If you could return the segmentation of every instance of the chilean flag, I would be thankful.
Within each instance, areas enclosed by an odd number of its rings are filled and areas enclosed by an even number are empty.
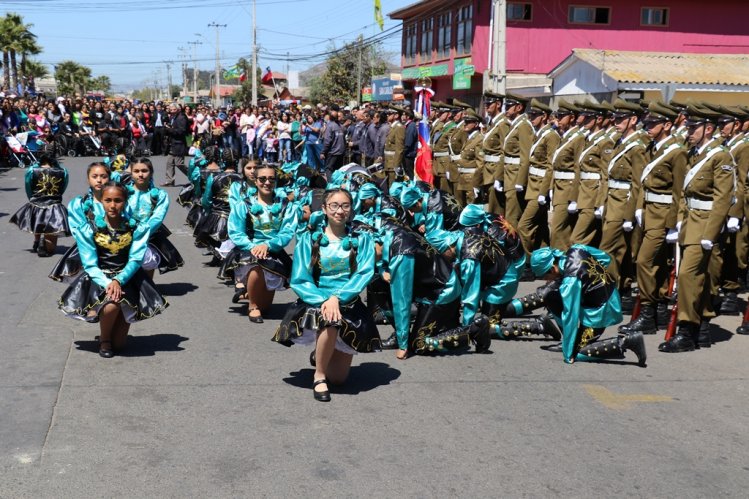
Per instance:
[[[433,185],[432,152],[429,143],[430,132],[429,127],[429,119],[431,112],[431,100],[435,92],[430,88],[418,86],[414,88],[418,95],[416,111],[420,113],[422,117],[418,124],[418,131],[419,141],[417,155],[415,161],[415,174],[423,181]]]
[[[274,76],[269,66],[266,69],[266,74],[262,76],[261,82],[265,84],[272,84],[274,80]]]

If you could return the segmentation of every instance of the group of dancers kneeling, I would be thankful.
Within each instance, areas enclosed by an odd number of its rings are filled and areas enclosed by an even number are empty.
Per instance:
[[[632,350],[643,367],[647,358],[642,335],[635,332],[601,340],[604,329],[622,321],[621,303],[615,282],[606,270],[611,258],[596,248],[575,244],[567,253],[545,247],[530,254],[530,266],[536,276],[548,282],[531,295],[514,298],[527,260],[517,233],[501,216],[487,214],[481,205],[472,204],[461,209],[452,196],[423,182],[404,179],[390,184],[357,165],[346,165],[327,179],[304,164],[259,165],[249,158],[223,158],[216,147],[196,151],[187,171],[190,183],[181,190],[177,202],[188,208],[187,223],[194,228],[195,244],[208,250],[220,278],[234,283],[233,301],[248,300],[248,320],[261,324],[277,290],[290,287],[299,298],[287,311],[272,339],[286,346],[297,344],[315,345],[309,359],[314,368],[313,393],[316,400],[330,401],[328,385],[344,383],[354,355],[393,347],[399,360],[412,355],[464,350],[473,343],[477,352],[488,352],[492,339],[507,340],[535,334],[558,341],[547,349],[562,352],[565,362],[623,358],[625,350]],[[163,225],[169,197],[151,182],[153,167],[146,158],[129,162],[117,157],[108,163],[94,163],[88,167],[89,194],[74,199],[68,206],[70,229],[60,205],[63,188],[45,203],[39,203],[43,175],[67,178],[64,169],[52,161],[29,170],[26,187],[31,200],[11,221],[36,234],[73,234],[77,242],[54,268],[52,277],[67,279],[76,276],[60,300],[60,309],[68,316],[101,324],[100,355],[110,357],[125,344],[129,323],[155,315],[168,305],[150,280],[156,267],[165,273],[183,264]],[[376,323],[391,323],[395,333],[381,341]],[[522,318],[543,306],[549,311],[545,316]],[[293,259],[284,251],[295,240]],[[360,297],[366,290],[366,306]]]

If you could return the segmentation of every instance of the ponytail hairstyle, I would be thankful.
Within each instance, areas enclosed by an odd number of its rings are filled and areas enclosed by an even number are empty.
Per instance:
[[[316,283],[318,282],[321,270],[320,259],[320,246],[326,246],[330,242],[324,232],[324,225],[320,231],[313,232],[312,237],[311,259],[310,270]],[[358,240],[352,234],[350,225],[347,223],[346,228],[347,234],[341,241],[341,249],[349,251],[349,261],[350,275],[353,275],[357,270]],[[323,195],[322,204],[327,205],[329,199],[335,194],[342,193],[349,199],[349,203],[353,206],[353,198],[351,194],[348,190],[340,188],[326,190]]]

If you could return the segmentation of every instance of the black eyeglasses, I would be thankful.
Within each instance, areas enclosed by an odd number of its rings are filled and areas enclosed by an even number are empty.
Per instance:
[[[275,183],[276,181],[276,176],[270,177],[261,176],[256,178],[257,181],[262,184],[267,183]]]

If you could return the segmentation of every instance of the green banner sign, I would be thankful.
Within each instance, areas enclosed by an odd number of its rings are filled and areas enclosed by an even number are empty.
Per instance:
[[[471,79],[475,72],[475,68],[471,63],[471,58],[466,58],[462,59],[454,60],[453,89],[456,90],[466,90],[471,88]]]
[[[448,64],[440,64],[438,65],[408,68],[407,68],[402,71],[402,79],[415,80],[421,77],[432,77],[447,76],[449,73],[449,68]]]

